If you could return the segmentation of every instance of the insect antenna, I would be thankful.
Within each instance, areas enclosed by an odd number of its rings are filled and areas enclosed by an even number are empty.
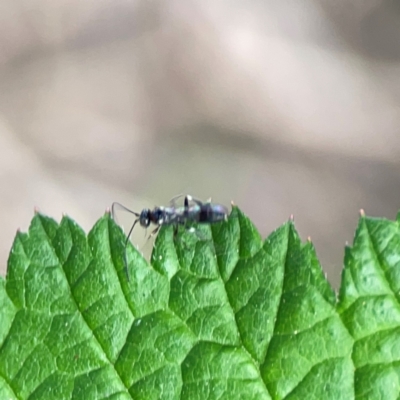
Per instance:
[[[116,219],[115,207],[117,207],[138,217],[140,216],[140,214],[133,211],[134,210],[129,209],[120,203],[116,202],[113,202],[111,208],[111,213],[113,220],[117,220]]]
[[[129,231],[125,241],[124,252],[124,267],[128,283],[129,281],[129,275],[127,257],[127,247],[130,240],[130,237],[134,228],[136,224],[139,220],[139,218],[137,218],[132,225]]]
[[[130,238],[131,235],[136,224],[139,220],[140,216],[140,214],[133,211],[129,209],[123,205],[117,202],[114,202],[111,207],[113,220],[116,221],[115,211],[115,207],[117,207],[136,216],[137,217],[133,223],[129,231],[125,241],[124,248],[124,268],[127,279],[128,283],[129,281],[129,275],[127,257],[127,248]]]

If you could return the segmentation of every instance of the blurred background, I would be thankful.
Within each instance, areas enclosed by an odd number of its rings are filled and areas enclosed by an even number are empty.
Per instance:
[[[205,1],[181,0],[157,1],[101,0],[19,1],[3,0],[0,7],[0,273],[5,275],[8,253],[17,228],[27,229],[35,207],[58,220],[65,211],[87,231],[113,201],[118,201],[135,210],[166,204],[175,194],[186,193],[228,205],[232,199],[254,222],[264,237],[294,214],[296,225],[303,239],[311,235],[323,267],[334,287],[338,287],[345,241],[352,241],[360,207],[369,215],[394,218],[400,205],[400,3],[391,0],[335,1],[319,0],[289,1]],[[138,228],[132,242],[144,244],[144,232]]]

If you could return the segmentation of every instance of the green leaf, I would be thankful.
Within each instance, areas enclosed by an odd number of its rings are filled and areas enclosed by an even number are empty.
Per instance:
[[[40,214],[34,216],[28,233],[18,233],[10,254],[6,279],[0,278],[0,399],[230,399],[345,399],[398,399],[400,395],[400,241],[399,222],[361,217],[352,248],[346,248],[345,264],[338,302],[320,267],[312,242],[302,243],[292,221],[284,224],[263,241],[252,223],[235,206],[227,222],[196,227],[196,234],[182,230],[175,236],[172,226],[160,229],[149,264],[131,244],[126,248],[130,280],[126,279],[123,260],[125,235],[107,214],[99,220],[87,236],[71,218],[64,217],[60,224]]]
[[[398,399],[400,391],[400,238],[399,221],[390,221],[383,219],[366,218],[362,215],[357,229],[353,247],[346,249],[345,263],[346,267],[343,273],[342,282],[339,298],[338,310],[345,325],[355,340],[352,357],[355,371],[354,376],[354,390],[359,399]]]

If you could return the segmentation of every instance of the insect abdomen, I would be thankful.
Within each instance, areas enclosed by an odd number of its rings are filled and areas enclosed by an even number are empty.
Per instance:
[[[198,222],[203,223],[211,223],[218,222],[222,221],[226,219],[228,214],[228,210],[223,206],[218,204],[214,204],[208,203],[210,204],[203,204],[200,208],[200,210],[198,218]]]

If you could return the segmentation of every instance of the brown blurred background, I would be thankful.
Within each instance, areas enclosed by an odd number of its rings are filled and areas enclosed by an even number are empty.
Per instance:
[[[369,0],[351,2],[318,0],[292,1],[136,1],[106,0],[89,1],[4,0],[0,6],[0,180],[1,229],[0,234],[0,273],[5,274],[7,257],[16,229],[27,229],[35,207],[58,220],[65,211],[88,230],[113,201],[119,201],[136,210],[166,204],[174,194],[185,193],[227,204],[233,200],[250,216],[264,236],[293,215],[304,241],[310,234],[329,279],[337,287],[342,266],[344,242],[352,240],[360,208],[365,208],[367,214],[394,218],[400,206],[400,2]],[[143,244],[143,231],[138,230],[132,242]]]

